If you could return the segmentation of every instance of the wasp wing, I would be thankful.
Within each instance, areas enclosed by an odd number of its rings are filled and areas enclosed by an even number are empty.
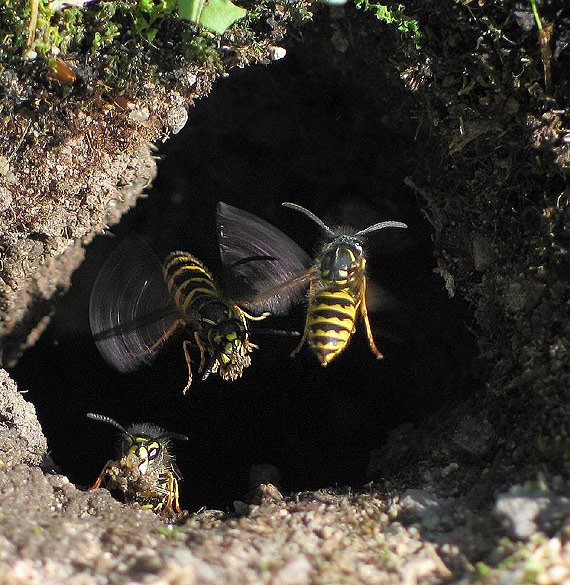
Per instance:
[[[162,343],[175,328],[178,317],[174,304],[165,282],[162,266],[155,254],[141,238],[130,237],[122,242],[111,254],[104,264],[96,280],[91,294],[89,312],[91,329],[98,349],[106,360],[119,371],[124,372],[132,371],[142,364],[152,362]]]
[[[271,224],[249,212],[237,208],[220,201],[217,208],[217,233],[221,257],[227,277],[226,288],[228,292],[240,306],[256,312],[269,311],[274,314],[284,314],[293,303],[302,301],[304,297],[304,290],[310,279],[309,272],[313,262],[309,255],[290,238]]]

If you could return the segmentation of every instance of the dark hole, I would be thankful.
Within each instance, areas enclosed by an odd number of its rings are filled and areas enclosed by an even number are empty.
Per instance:
[[[114,231],[118,239],[97,238],[45,334],[12,373],[35,405],[56,463],[77,485],[91,484],[111,454],[118,435],[112,427],[84,418],[87,412],[103,413],[125,425],[143,420],[189,436],[190,442],[173,444],[185,480],[181,487],[183,506],[195,511],[201,506],[227,508],[247,492],[250,465],[270,462],[281,470],[283,488],[293,491],[340,485],[363,486],[370,450],[381,447],[390,431],[404,422],[419,422],[431,412],[469,393],[468,361],[477,351],[464,323],[471,321],[466,307],[448,297],[440,277],[434,274],[430,226],[422,219],[418,197],[404,185],[404,178],[426,144],[415,140],[416,124],[402,99],[359,62],[346,69],[350,55],[326,60],[326,53],[291,47],[287,59],[270,67],[253,67],[218,82],[211,96],[195,105],[186,128],[160,149],[159,175],[149,195]],[[252,335],[260,348],[242,379],[230,384],[213,375],[204,383],[197,380],[186,397],[180,393],[186,381],[186,367],[180,341],[167,345],[154,364],[128,376],[115,372],[100,357],[88,331],[87,310],[90,287],[105,256],[119,239],[134,229],[144,236],[161,257],[173,249],[188,249],[219,275],[214,216],[218,199],[251,211],[279,226],[309,252],[314,250],[320,233],[305,217],[279,206],[285,199],[306,206],[328,223],[345,223],[360,228],[387,218],[408,222],[407,234],[387,230],[370,237],[370,276],[381,288],[385,309],[371,314],[376,340],[386,359],[377,362],[369,350],[361,322],[348,349],[325,370],[305,348],[294,361],[288,357],[297,341],[285,337]],[[275,326],[303,330],[304,308],[298,306]]]

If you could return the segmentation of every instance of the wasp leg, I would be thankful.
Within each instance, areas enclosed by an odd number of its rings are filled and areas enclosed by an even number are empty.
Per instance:
[[[99,488],[105,477],[109,468],[116,463],[115,461],[111,460],[109,460],[105,465],[103,469],[97,479],[95,483],[89,489],[89,491],[91,491]]]
[[[365,327],[366,334],[369,346],[371,351],[373,352],[377,359],[382,359],[383,355],[376,346],[373,336],[371,325],[369,319],[366,301],[366,277],[362,277],[362,283],[360,288],[361,302],[360,307],[360,311]]]
[[[169,329],[153,344],[149,348],[150,351],[153,351],[159,347],[163,343],[170,338],[173,333],[175,332],[178,327],[186,325],[186,322],[182,319],[177,319]]]
[[[206,351],[204,346],[197,332],[195,332],[194,335],[196,343],[198,346],[200,350],[201,355],[200,364],[198,370],[199,373],[202,373],[203,370],[205,365],[206,355]]]
[[[190,353],[189,355],[188,346],[192,343],[186,339],[183,343],[183,347],[186,360],[188,369],[188,381],[183,391],[183,395],[186,395],[192,383],[192,371]],[[196,332],[195,334],[196,339],[198,339]],[[201,364],[202,366],[202,361]]]
[[[163,489],[165,493],[166,497],[166,503],[164,497],[157,506],[157,508],[168,510],[172,509],[173,495],[172,478],[172,473],[168,472],[163,473],[165,474],[161,474],[161,486],[166,485]]]
[[[307,315],[303,335],[297,347],[290,353],[290,357],[294,358],[299,352],[307,339],[308,334],[309,330],[309,313],[313,303],[315,295],[315,292],[313,282],[311,282],[309,290],[309,297]]]
[[[176,513],[182,513],[182,509],[180,508],[179,501],[179,487],[178,482],[174,477],[173,479],[173,508]]]
[[[265,312],[261,315],[259,316],[255,316],[251,315],[242,309],[238,307],[240,314],[247,318],[247,319],[255,321],[260,321],[266,318],[272,314],[269,312]]]
[[[294,358],[299,352],[303,346],[307,338],[308,330],[307,324],[306,323],[304,332],[300,342],[296,348],[290,353],[290,357]]]
[[[236,307],[241,318],[243,324],[247,333],[248,329],[246,318],[247,319],[258,321],[262,320],[271,315],[269,312],[264,312],[261,316],[257,317],[250,315],[245,311],[239,307]],[[246,332],[245,344],[244,343],[246,350],[249,354],[253,349],[259,349],[257,345],[250,342]]]
[[[177,513],[181,513],[182,511],[179,504],[179,488],[177,480],[171,472],[167,472],[168,482],[168,499],[166,505],[166,509],[173,509]]]

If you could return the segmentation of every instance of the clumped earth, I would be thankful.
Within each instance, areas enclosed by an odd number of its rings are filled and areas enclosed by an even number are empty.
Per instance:
[[[461,391],[412,423],[401,425],[371,454],[367,486],[290,494],[261,475],[253,482],[247,502],[235,501],[233,511],[204,510],[167,523],[149,511],[125,507],[104,490],[85,492],[56,471],[33,407],[4,371],[0,382],[0,583],[354,583],[560,583],[570,579],[568,390],[569,386],[569,212],[568,197],[570,72],[570,12],[562,0],[508,6],[495,2],[406,2],[405,16],[418,22],[422,36],[419,49],[401,22],[379,22],[371,10],[323,9],[313,25],[288,24],[299,53],[314,51],[328,75],[330,63],[364,86],[379,87],[378,110],[385,106],[387,126],[417,137],[406,180],[430,226],[438,272],[448,292],[469,302],[479,353],[463,365],[479,383],[471,392]],[[232,59],[171,68],[169,82],[142,87],[135,99],[100,94],[86,105],[86,89],[59,88],[28,65],[26,82],[3,73],[1,198],[2,202],[2,347],[5,366],[36,340],[48,320],[55,294],[68,287],[71,271],[82,261],[82,244],[118,218],[155,174],[148,141],[159,141],[175,130],[194,97],[205,97],[214,78],[231,65],[270,60],[284,26],[282,7],[263,8],[257,39],[236,33],[239,50],[215,47]]]

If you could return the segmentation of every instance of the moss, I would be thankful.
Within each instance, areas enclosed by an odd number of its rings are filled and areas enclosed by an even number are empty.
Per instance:
[[[9,0],[2,0],[0,7],[0,36],[3,40],[0,49],[0,75],[5,85],[16,77],[22,86],[36,80],[36,87],[47,87],[52,92],[69,95],[70,91],[60,88],[74,84],[74,93],[99,93],[109,88],[121,90],[129,89],[133,94],[139,81],[153,76],[159,71],[183,60],[210,63],[213,55],[208,42],[193,42],[196,38],[201,39],[205,34],[190,23],[184,23],[172,15],[173,2],[140,2],[133,1],[103,2],[81,9],[73,7],[55,11],[47,0],[40,0],[35,33],[28,36],[30,13],[29,2],[22,0],[13,3]],[[172,26],[172,20],[177,20],[176,26]]]
[[[398,31],[407,39],[411,42],[416,50],[421,49],[422,39],[422,35],[420,31],[420,22],[416,19],[406,15],[406,6],[403,4],[395,4],[391,5],[371,2],[368,0],[356,0],[356,6],[361,9],[375,12],[376,18],[385,23],[391,25],[395,25]]]
[[[171,524],[167,524],[163,525],[160,525],[156,527],[154,532],[165,538],[165,540],[176,541],[184,536],[184,532],[182,528],[178,526]]]
[[[48,0],[39,0],[36,27],[31,26],[33,0],[0,0],[0,84],[5,88],[4,96],[12,99],[2,105],[19,103],[37,93],[40,88],[64,97],[75,95],[86,97],[107,92],[128,94],[132,98],[140,93],[141,81],[157,81],[168,86],[174,83],[181,68],[191,64],[212,69],[220,73],[233,64],[232,56],[243,51],[244,46],[251,46],[254,52],[259,32],[256,22],[264,16],[264,3],[254,7],[241,34],[227,34],[222,44],[212,32],[177,16],[178,0],[116,0],[93,3],[82,8],[73,7],[56,9]],[[288,10],[283,10],[284,19],[288,18]],[[292,11],[297,15],[301,9],[297,7]]]
[[[484,583],[492,569],[486,564],[482,562],[477,562],[475,565],[475,582]]]

